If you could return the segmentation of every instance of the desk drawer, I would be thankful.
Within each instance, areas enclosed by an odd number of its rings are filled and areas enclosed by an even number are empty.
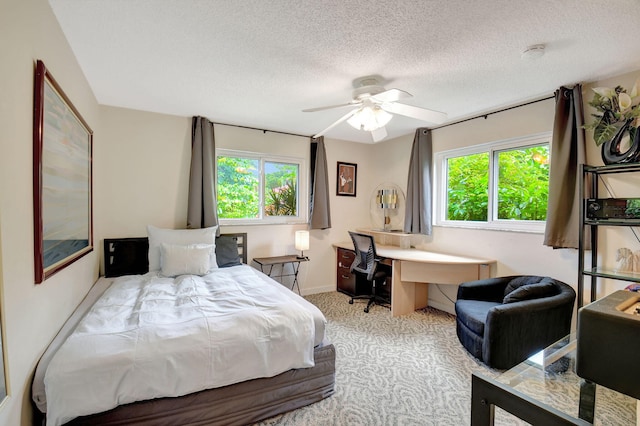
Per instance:
[[[337,276],[337,290],[352,296],[356,295],[356,276],[350,272],[350,267],[355,257],[355,253],[349,250],[338,248],[337,251],[337,266],[336,270]]]

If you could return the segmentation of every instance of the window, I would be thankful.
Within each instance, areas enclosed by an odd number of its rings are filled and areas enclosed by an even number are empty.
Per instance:
[[[303,159],[228,150],[218,150],[216,157],[217,200],[218,216],[222,224],[277,223],[299,223],[306,222],[306,188],[301,184],[306,176]]]
[[[544,134],[438,153],[436,157],[436,171],[440,181],[437,206],[441,206],[435,213],[436,225],[543,232],[546,218],[549,172],[549,134]]]

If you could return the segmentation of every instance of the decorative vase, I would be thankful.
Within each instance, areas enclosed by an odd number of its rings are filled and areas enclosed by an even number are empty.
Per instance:
[[[640,160],[640,131],[636,128],[631,126],[631,121],[627,121],[622,123],[612,139],[604,143],[601,148],[601,153],[604,164],[634,163]],[[621,149],[624,142],[628,142],[629,148],[622,152]]]

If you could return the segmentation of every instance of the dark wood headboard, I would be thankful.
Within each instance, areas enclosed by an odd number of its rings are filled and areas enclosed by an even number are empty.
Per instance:
[[[149,268],[148,256],[149,244],[147,237],[136,237],[132,238],[104,238],[104,261],[105,277],[116,277],[124,275],[131,275],[144,274],[148,272]],[[220,236],[231,237],[236,240],[237,244],[239,257],[242,259],[242,263],[247,264],[247,233],[227,233]]]

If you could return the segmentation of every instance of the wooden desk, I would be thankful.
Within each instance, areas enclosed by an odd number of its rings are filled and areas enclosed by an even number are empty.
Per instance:
[[[491,274],[491,266],[497,262],[492,260],[438,253],[414,249],[403,249],[396,246],[376,245],[376,251],[379,257],[390,259],[392,266],[391,311],[392,316],[405,315],[428,305],[428,286],[423,284],[450,284],[457,285],[466,281],[489,278]],[[353,250],[353,243],[349,242],[334,243],[334,247]]]

